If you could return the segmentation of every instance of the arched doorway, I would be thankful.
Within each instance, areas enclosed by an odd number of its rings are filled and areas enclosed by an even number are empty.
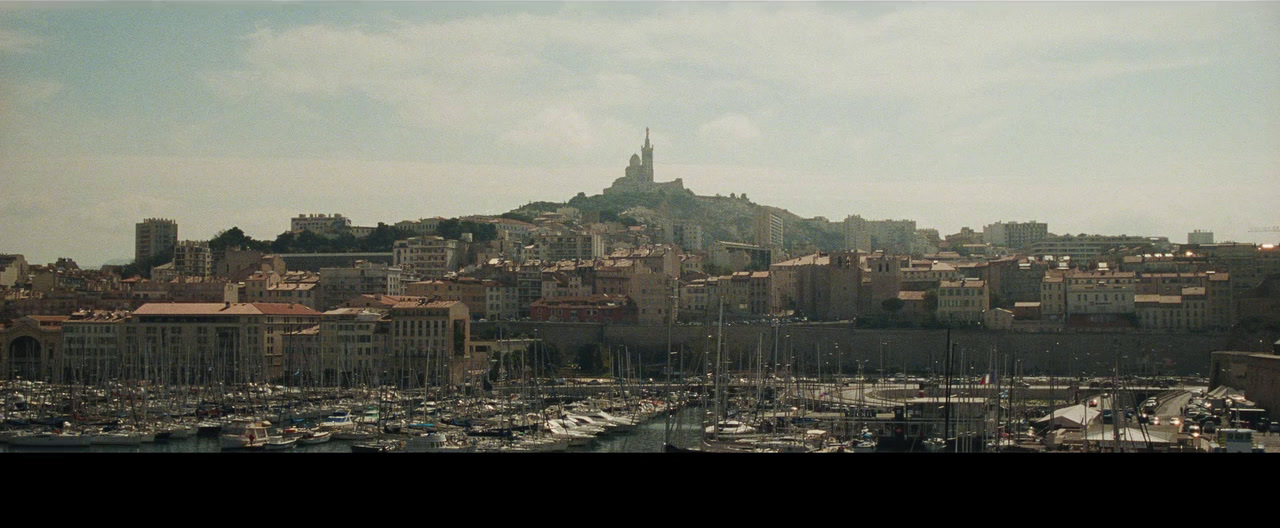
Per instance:
[[[9,367],[9,375],[11,379],[19,377],[30,380],[36,380],[43,379],[42,364],[42,346],[38,340],[30,336],[21,336],[11,341],[8,349]]]

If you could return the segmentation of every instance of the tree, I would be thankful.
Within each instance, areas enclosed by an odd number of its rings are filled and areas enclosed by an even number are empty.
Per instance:
[[[120,274],[122,278],[130,278],[135,276],[139,276],[150,279],[151,268],[171,262],[173,259],[173,252],[166,252],[151,257],[140,262],[136,260],[120,269]]]
[[[363,251],[374,252],[387,252],[392,251],[396,240],[409,238],[412,234],[398,228],[379,222],[371,234],[361,240],[359,246]]]
[[[896,297],[894,298],[885,299],[881,304],[883,309],[893,315],[900,311],[905,306],[905,302]]]
[[[277,236],[275,240],[270,243],[270,251],[277,253],[289,253],[294,251],[297,242],[295,234],[289,230]]]
[[[584,373],[594,374],[603,371],[605,366],[605,361],[600,346],[596,344],[584,344],[578,348],[575,358],[575,362]]]
[[[441,221],[437,227],[437,232],[443,239],[456,240],[460,238],[462,232],[462,228],[459,221],[456,219],[447,219]]]
[[[938,305],[938,296],[937,289],[933,288],[926,291],[924,295],[924,307],[927,312],[932,313],[936,312]]]
[[[533,217],[531,216],[513,211],[511,212],[500,214],[500,218],[515,220],[528,223],[533,223]]]
[[[731,269],[727,267],[708,262],[703,264],[703,271],[709,276],[719,276],[731,274]]]

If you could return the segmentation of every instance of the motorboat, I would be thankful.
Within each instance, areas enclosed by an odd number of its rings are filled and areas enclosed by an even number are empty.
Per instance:
[[[757,432],[756,428],[745,423],[735,420],[725,420],[713,426],[707,426],[705,429],[705,434],[719,437],[728,436],[738,436],[754,434]]]
[[[260,449],[265,448],[266,444],[272,440],[266,427],[260,426],[248,426],[239,434],[223,434],[221,437],[221,445],[223,450],[249,449]]]
[[[469,444],[452,439],[442,433],[432,432],[424,435],[409,436],[405,444],[405,452],[412,453],[454,453],[473,452],[477,447],[473,444]]]
[[[298,442],[302,445],[313,445],[325,443],[332,439],[333,433],[330,431],[324,431],[313,430],[303,432],[298,438]]]
[[[338,411],[331,414],[322,422],[318,426],[320,430],[337,431],[343,431],[355,428],[356,423],[347,411]]]
[[[378,434],[372,431],[365,429],[354,428],[354,423],[352,427],[332,430],[332,438],[336,440],[351,441],[367,441],[377,438]],[[324,430],[322,426],[321,430]]]
[[[298,438],[268,437],[268,439],[263,447],[267,451],[280,451],[293,449],[298,443]]]
[[[399,441],[387,440],[381,440],[379,441],[353,444],[351,447],[351,453],[386,453],[400,450],[402,447]]]
[[[75,433],[56,431],[55,432],[33,433],[21,433],[10,438],[8,443],[13,446],[30,447],[86,447],[91,445],[92,436]]]

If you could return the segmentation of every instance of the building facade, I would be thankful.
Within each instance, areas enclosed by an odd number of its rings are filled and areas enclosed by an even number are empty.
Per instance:
[[[405,275],[422,279],[443,277],[459,268],[459,244],[457,240],[448,240],[438,236],[422,236],[395,241],[393,249],[394,257],[394,266],[401,269]]]
[[[176,222],[170,219],[149,218],[135,225],[135,262],[142,263],[159,255],[171,253],[178,241],[178,228]]]

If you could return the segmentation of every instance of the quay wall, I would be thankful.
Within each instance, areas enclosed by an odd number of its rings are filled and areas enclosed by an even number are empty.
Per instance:
[[[1208,376],[1211,352],[1226,350],[1270,351],[1266,336],[1245,336],[1223,333],[1110,332],[1007,332],[972,330],[953,330],[950,337],[954,347],[951,373],[981,375],[995,369],[1008,373],[1016,362],[1022,375],[1111,375],[1118,364],[1120,375]],[[812,323],[780,326],[739,324],[723,326],[724,360],[732,368],[748,370],[755,367],[758,347],[769,364],[776,348],[779,363],[790,363],[804,373],[840,371],[854,374],[861,363],[864,374],[877,375],[882,367],[890,375],[899,371],[943,373],[947,349],[947,330],[899,329],[856,329],[849,323]],[[612,325],[587,323],[488,322],[472,324],[473,334],[500,335],[538,337],[559,348],[569,358],[582,347],[603,346],[617,351],[623,348],[649,365],[662,364],[668,337],[667,325]],[[684,371],[696,372],[714,350],[719,327],[712,325],[677,325],[670,328],[673,349],[683,351]]]

